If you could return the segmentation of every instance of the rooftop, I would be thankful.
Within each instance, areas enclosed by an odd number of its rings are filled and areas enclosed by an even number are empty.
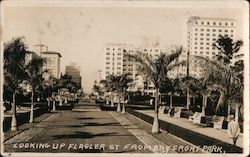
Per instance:
[[[60,53],[59,52],[51,51],[43,51],[45,52],[41,52],[41,54],[57,54],[61,57],[62,57]]]

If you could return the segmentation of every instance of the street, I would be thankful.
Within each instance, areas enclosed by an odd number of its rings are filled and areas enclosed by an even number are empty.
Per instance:
[[[85,101],[80,101],[72,111],[56,111],[40,122],[25,130],[13,137],[6,140],[4,144],[5,148],[5,152],[63,152],[86,153],[148,153],[152,152],[161,153],[167,153],[184,152],[180,149],[173,150],[173,146],[189,146],[189,148],[193,147],[184,141],[166,133],[152,134],[150,132],[151,127],[146,123],[136,118],[129,114],[124,115],[115,111],[102,111],[93,103]],[[200,151],[194,147],[192,151]],[[184,153],[191,152],[191,150]]]

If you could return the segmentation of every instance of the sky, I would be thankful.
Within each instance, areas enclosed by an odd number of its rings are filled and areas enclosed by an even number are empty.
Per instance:
[[[22,6],[12,5],[6,5],[3,12],[2,21],[4,28],[4,32],[3,36],[4,42],[9,41],[14,37],[25,36],[25,40],[30,50],[34,50],[38,49],[34,45],[42,43],[48,46],[48,50],[60,52],[62,56],[61,61],[61,72],[65,73],[65,66],[73,62],[81,66],[82,83],[84,91],[91,92],[93,83],[97,78],[97,73],[104,65],[104,45],[107,43],[121,43],[132,44],[136,46],[141,46],[150,44],[155,39],[159,39],[160,47],[168,47],[172,45],[183,45],[185,37],[185,20],[190,16],[212,17],[223,18],[228,18],[235,19],[237,24],[237,31],[236,38],[242,39],[243,32],[242,29],[244,25],[243,18],[244,10],[241,5],[231,5],[229,2],[219,3],[190,3],[177,2],[173,3],[149,3],[145,2],[137,3],[130,2],[129,4],[121,2],[113,4],[105,2],[93,3],[71,3],[62,4],[56,3],[45,3],[37,5],[36,3],[28,6],[22,3]]]

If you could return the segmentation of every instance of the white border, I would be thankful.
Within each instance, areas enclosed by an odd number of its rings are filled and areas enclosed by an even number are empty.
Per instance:
[[[52,7],[121,7],[156,8],[185,8],[189,7],[198,8],[214,8],[212,7],[221,8],[240,8],[244,9],[244,19],[245,23],[243,27],[243,31],[245,35],[243,38],[244,44],[243,48],[244,56],[245,71],[244,76],[244,112],[245,116],[244,127],[244,143],[243,154],[207,154],[201,155],[204,156],[249,156],[249,125],[250,123],[249,118],[250,114],[249,113],[249,70],[249,5],[247,1],[240,1],[236,0],[232,1],[221,0],[205,1],[206,2],[197,0],[190,1],[184,0],[180,1],[104,1],[80,1],[44,0],[25,0],[15,1],[11,1],[5,1],[1,2],[1,25],[4,26],[4,9],[9,6],[16,7],[29,7],[33,6]],[[86,153],[11,153],[11,156],[68,156],[94,156],[115,156],[118,154],[104,153],[92,153],[94,154]],[[1,88],[1,95],[0,97],[2,101],[3,81],[3,47],[4,29],[2,26],[1,33],[1,55],[0,60],[2,64],[0,64],[1,72]],[[134,156],[155,156],[156,154],[131,154],[119,154],[120,157],[133,155]],[[178,154],[178,156],[201,156],[200,154]],[[158,154],[156,155],[164,157],[167,156],[177,156],[177,154]],[[3,117],[3,112],[1,109],[1,120]],[[1,153],[4,151],[1,143]],[[9,155],[9,153],[4,153],[1,155]],[[3,139],[3,133],[1,133],[1,139]],[[1,121],[1,130],[2,128],[2,120]]]

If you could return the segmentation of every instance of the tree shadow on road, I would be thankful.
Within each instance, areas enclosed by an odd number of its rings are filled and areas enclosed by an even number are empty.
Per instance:
[[[77,128],[89,126],[121,126],[121,124],[117,123],[82,123],[84,124],[76,125],[68,125],[65,127],[71,127],[69,128],[73,127],[71,128]]]
[[[78,131],[76,132],[72,134],[71,134],[55,135],[51,137],[55,140],[58,139],[65,139],[74,138],[81,139],[92,138],[102,136],[108,136],[116,133],[104,133],[94,134],[87,132],[80,132]]]

